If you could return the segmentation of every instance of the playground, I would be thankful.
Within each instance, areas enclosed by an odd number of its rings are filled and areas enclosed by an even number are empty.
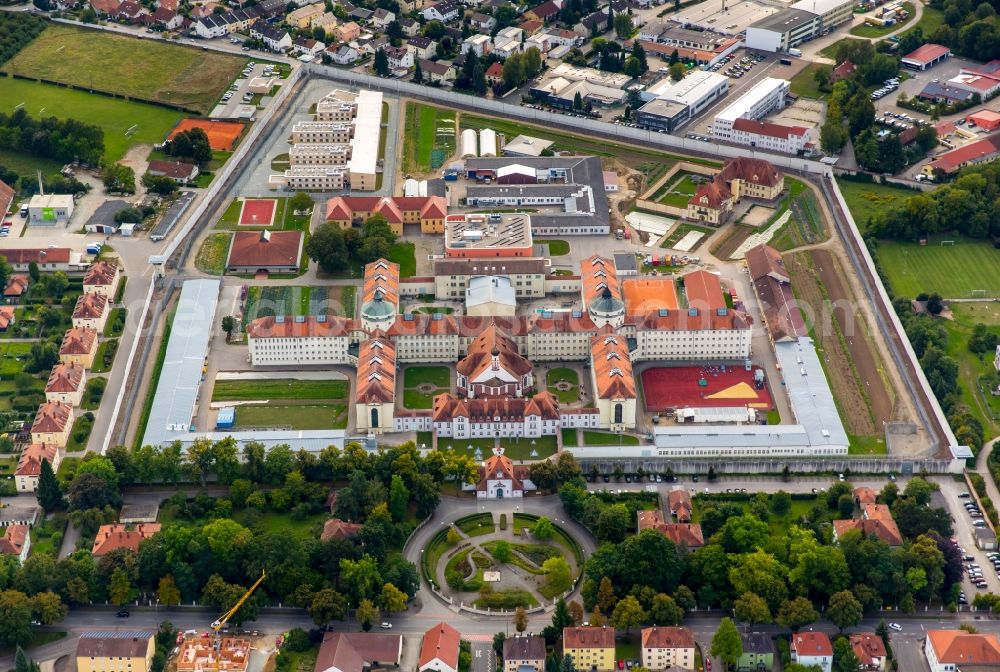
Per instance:
[[[761,369],[755,368],[748,370],[741,366],[713,365],[697,367],[653,367],[645,369],[641,374],[646,410],[650,412],[661,412],[666,410],[690,407],[745,407],[766,411],[773,408],[773,403]]]

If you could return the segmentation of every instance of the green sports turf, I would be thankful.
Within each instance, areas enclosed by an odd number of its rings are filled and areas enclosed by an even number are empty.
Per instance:
[[[170,131],[183,116],[180,112],[152,105],[132,102],[65,88],[59,86],[9,78],[0,78],[0,112],[11,113],[21,102],[32,117],[44,117],[71,118],[101,127],[104,131],[105,159],[111,162],[118,161],[130,147],[136,144],[155,144],[163,141]],[[52,163],[41,158],[39,165],[44,171]],[[126,138],[125,132],[133,126],[137,126],[132,135]],[[20,156],[29,164],[34,157]]]
[[[248,59],[244,57],[201,50],[157,40],[143,40],[98,30],[53,24],[14,57],[7,66],[15,74],[85,87],[152,101],[180,105],[203,114],[209,113],[221,94],[238,75]],[[140,51],[143,58],[135,58]]]
[[[922,292],[936,292],[946,298],[955,299],[972,298],[981,294],[972,295],[974,290],[984,290],[987,298],[1000,297],[1000,254],[987,242],[963,242],[958,239],[954,245],[942,246],[939,239],[932,239],[926,246],[910,243],[899,243],[880,241],[878,251],[879,259],[896,295],[911,298]]]

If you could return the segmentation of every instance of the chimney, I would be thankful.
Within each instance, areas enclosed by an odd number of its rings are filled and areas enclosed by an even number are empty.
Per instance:
[[[269,242],[270,238],[270,231],[266,230],[261,230],[259,241],[263,243]]]

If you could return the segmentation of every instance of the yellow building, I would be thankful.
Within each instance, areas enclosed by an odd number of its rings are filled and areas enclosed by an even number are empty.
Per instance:
[[[576,627],[564,628],[563,637],[564,653],[572,658],[574,669],[583,670],[611,671],[615,669],[615,629],[605,626],[603,627]]]
[[[62,448],[66,447],[74,418],[72,405],[57,402],[45,402],[39,406],[31,428],[31,442],[38,444],[50,444]]]
[[[98,345],[97,333],[94,329],[86,328],[70,328],[64,335],[59,354],[60,362],[67,364],[79,364],[88,369],[92,368]]]
[[[325,14],[325,5],[322,3],[316,3],[301,7],[293,11],[286,15],[285,19],[285,23],[299,29],[304,29],[311,26],[312,22]]]
[[[83,633],[80,637],[76,653],[76,672],[148,672],[155,652],[154,633],[145,631],[96,631]]]

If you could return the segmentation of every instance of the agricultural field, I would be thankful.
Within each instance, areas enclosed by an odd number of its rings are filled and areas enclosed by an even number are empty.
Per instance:
[[[352,286],[339,287],[323,286],[253,286],[248,289],[244,310],[244,318],[248,322],[261,317],[277,315],[297,316],[316,315],[338,315],[353,316],[355,308],[356,288]]]
[[[209,113],[222,92],[237,76],[247,61],[245,57],[204,51],[154,40],[142,40],[102,31],[56,24],[52,24],[9,62],[8,68],[15,74],[83,87],[154,102],[181,106],[201,114]],[[140,49],[144,56],[141,60],[132,57]]]
[[[920,192],[903,187],[890,184],[878,184],[867,182],[842,179],[838,179],[837,183],[859,229],[863,232],[870,217],[877,211],[898,207],[902,204],[904,200]]]
[[[447,158],[456,152],[456,112],[410,101],[406,104],[405,135],[408,141],[404,143],[402,169],[404,174],[424,172],[439,168]]]
[[[880,241],[878,247],[878,258],[895,295],[911,298],[922,292],[936,292],[948,299],[983,298],[1000,298],[1000,254],[988,242],[939,237],[930,239],[926,245]],[[955,240],[952,244],[941,242]]]
[[[105,159],[110,162],[119,161],[129,148],[137,144],[154,144],[162,142],[181,117],[183,113],[154,105],[103,96],[43,83],[10,78],[0,78],[0,88],[4,92],[0,99],[0,112],[9,113],[23,103],[27,112],[34,117],[72,118],[85,123],[98,126],[104,130]],[[17,162],[4,160],[4,155],[0,155],[0,162],[20,174],[33,174],[36,167],[51,175],[63,166],[53,166],[52,160],[23,157],[24,165],[19,166]]]
[[[675,229],[664,239],[660,246],[662,248],[670,248],[681,240],[688,233],[692,231],[697,231],[709,236],[717,230],[706,226],[702,226],[686,223],[682,223],[677,225]]]
[[[960,401],[982,423],[986,440],[1000,434],[1000,399],[990,393],[984,379],[994,372],[993,363],[993,353],[987,353],[981,357],[967,349],[968,339],[977,323],[984,324],[995,332],[1000,332],[1000,308],[993,302],[951,304],[951,319],[941,319],[940,324],[948,331],[947,354],[954,358],[959,367]]]
[[[814,193],[810,190],[806,190],[791,200],[792,217],[773,237],[770,244],[781,252],[804,245],[815,243],[826,239],[828,235],[823,218]]]

